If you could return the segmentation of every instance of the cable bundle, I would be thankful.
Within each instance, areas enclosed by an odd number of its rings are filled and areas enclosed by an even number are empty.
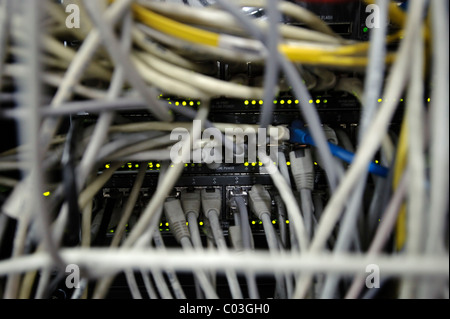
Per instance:
[[[380,28],[373,29],[367,43],[344,39],[306,8],[286,1],[199,1],[193,6],[155,1],[72,1],[81,12],[81,28],[67,28],[67,2],[1,0],[0,5],[0,117],[14,120],[18,127],[18,146],[0,154],[1,213],[0,218],[0,250],[13,252],[0,262],[1,292],[4,298],[48,298],[63,278],[67,264],[80,265],[82,285],[71,298],[105,298],[116,274],[125,273],[133,298],[144,298],[134,276],[140,272],[149,298],[187,298],[176,272],[187,271],[194,275],[197,298],[218,298],[213,279],[215,271],[225,273],[232,298],[244,297],[236,275],[245,275],[249,297],[259,298],[256,276],[272,272],[276,280],[274,295],[279,298],[357,298],[372,295],[374,290],[364,289],[366,265],[377,264],[386,278],[396,278],[399,288],[394,298],[448,298],[448,153],[449,149],[448,48],[448,6],[442,1],[414,0],[406,13],[388,0],[375,1],[380,9]],[[238,252],[227,246],[221,222],[221,195],[217,188],[180,194],[180,200],[168,200],[192,153],[179,153],[175,161],[170,152],[175,143],[168,132],[176,128],[190,133],[183,145],[203,148],[208,143],[194,127],[198,120],[202,128],[222,128],[221,138],[226,141],[225,127],[268,128],[274,123],[275,99],[287,88],[297,101],[310,146],[288,137],[276,141],[293,152],[282,152],[277,163],[263,151],[257,157],[275,186],[269,190],[257,184],[241,198],[223,204],[237,206],[233,235],[246,240]],[[334,135],[341,146],[332,145],[310,92],[343,91],[356,96],[362,106],[354,145],[344,130],[336,130]],[[211,101],[216,98],[261,101],[258,125],[220,123],[209,120]],[[113,196],[100,208],[97,195],[120,168],[138,162],[136,178],[119,204]],[[158,228],[164,209],[184,233],[176,235],[181,248],[168,251]],[[269,250],[253,251],[246,204],[263,223]],[[143,206],[141,196],[149,163],[158,162],[158,184]],[[406,104],[398,137],[393,136],[390,124],[403,98]],[[198,221],[202,202],[210,250],[202,246],[199,228],[192,225]],[[315,192],[313,168],[319,165],[326,177],[325,195]],[[242,7],[264,8],[267,19],[256,19],[243,12]],[[276,232],[271,224],[271,208],[278,212],[279,220],[289,219]],[[116,228],[109,248],[101,241],[110,225]],[[386,28],[388,17],[402,30],[390,34]],[[138,112],[144,119],[137,123],[124,116],[128,112]],[[95,116],[95,122],[78,122],[81,115]],[[281,22],[286,15],[303,26]],[[382,171],[382,177],[371,175],[370,166]],[[238,154],[238,142],[224,143]],[[375,185],[367,200],[367,183]],[[8,240],[8,229],[14,229],[13,240]],[[302,185],[301,176],[307,176],[307,187]],[[258,211],[259,201],[264,202],[264,211]],[[377,157],[383,166],[371,162]],[[134,207],[144,207],[137,215]],[[341,161],[344,154],[350,165]],[[274,126],[286,133],[286,127]],[[63,177],[53,176],[62,170]]]

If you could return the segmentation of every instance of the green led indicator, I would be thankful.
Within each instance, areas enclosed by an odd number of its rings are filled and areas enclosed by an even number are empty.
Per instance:
[[[364,33],[368,32],[368,28],[366,27],[364,27],[363,30]]]

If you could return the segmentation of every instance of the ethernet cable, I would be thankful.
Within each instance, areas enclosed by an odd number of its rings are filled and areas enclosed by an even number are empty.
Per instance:
[[[87,177],[95,163],[95,159],[98,148],[101,146],[106,139],[109,127],[112,123],[114,119],[114,113],[110,112],[102,112],[100,115],[90,141],[86,149],[80,162],[78,171],[79,177],[77,181],[80,188],[84,184]],[[124,82],[124,72],[123,67],[120,66],[116,68],[113,74],[110,87],[107,96],[107,100],[114,100],[120,96]],[[121,47],[128,53],[131,45],[129,37],[127,38],[131,28],[131,13],[127,12],[123,24],[123,31],[121,41]]]
[[[151,101],[157,99],[146,88],[146,86],[142,79],[139,77],[136,69],[118,43],[113,31],[112,25],[98,13],[98,6],[89,1],[83,1],[89,13],[91,18],[103,37],[103,43],[111,56],[114,62],[122,65],[124,74],[127,79],[136,89],[142,97],[148,101]],[[158,104],[155,104],[149,111],[153,113],[158,119],[165,121],[172,121],[172,116],[167,111]]]
[[[268,246],[270,252],[274,252],[279,250],[278,241],[276,233],[272,223],[271,214],[271,198],[269,192],[261,185],[258,184],[253,186],[249,192],[249,204],[250,208],[253,213],[258,219],[262,221]],[[286,299],[286,288],[284,278],[278,273],[275,274],[276,282],[276,288],[277,294],[279,298]]]
[[[404,39],[400,46],[399,53],[399,57],[394,64],[389,77],[385,91],[385,101],[381,106],[379,112],[366,133],[352,165],[347,172],[345,177],[337,190],[331,198],[323,214],[309,251],[316,253],[321,250],[335,224],[340,216],[344,205],[349,196],[350,191],[357,181],[360,175],[367,167],[372,156],[373,156],[381,142],[383,134],[379,132],[386,132],[389,121],[392,116],[405,83],[408,72],[408,52],[410,52],[413,41],[419,31],[420,31],[416,21],[420,21],[420,16],[423,11],[424,1],[417,1],[411,7]],[[303,297],[308,289],[311,278],[304,277],[298,284],[294,297]]]
[[[315,146],[315,143],[311,136],[305,131],[300,128],[295,123],[291,132],[291,142],[295,143],[304,144]],[[332,143],[328,142],[328,145],[333,155],[341,159],[350,164],[354,161],[354,154]],[[388,173],[388,169],[382,166],[375,163],[370,163],[368,170],[372,173],[378,175],[382,177],[386,177]]]
[[[306,149],[301,149],[290,152],[291,172],[297,189],[300,193],[301,207],[305,223],[305,227],[309,238],[312,238],[313,234],[313,210],[314,212],[312,197],[312,191],[314,188],[314,167],[310,148],[304,148]]]
[[[448,220],[448,197],[449,183],[448,174],[442,174],[449,168],[449,97],[447,89],[449,82],[449,65],[447,57],[449,52],[448,47],[449,42],[448,37],[449,32],[448,23],[448,6],[444,3],[432,3],[431,7],[433,39],[433,60],[432,73],[433,81],[436,85],[433,90],[431,99],[432,104],[430,123],[429,127],[431,140],[430,150],[431,160],[430,189],[430,222],[428,226],[428,233],[429,235],[425,244],[425,254],[429,256],[436,256],[445,250],[443,241],[445,230],[446,220]],[[418,297],[422,298],[434,296],[438,293],[430,283],[425,283],[419,290]]]
[[[165,33],[170,36],[173,36],[195,44],[205,45],[213,47],[227,48],[231,48],[238,51],[259,52],[264,52],[263,48],[258,41],[247,39],[244,41],[240,38],[223,34],[221,35],[213,32],[200,29],[181,23],[158,14],[136,4],[133,8],[137,18],[149,26]],[[312,48],[306,49],[302,46],[280,45],[279,50],[285,54],[290,60],[298,62],[329,65],[352,66],[365,66],[367,63],[367,58],[344,56],[334,57],[333,53],[340,54],[339,49],[335,52],[332,51],[328,54],[321,50]],[[352,49],[346,48],[343,53],[352,52]],[[393,57],[389,56],[388,62],[392,61]]]
[[[228,249],[222,229],[220,223],[219,216],[221,209],[221,199],[222,195],[218,189],[213,189],[211,193],[207,189],[202,189],[201,193],[202,207],[204,216],[208,218],[212,231],[217,248],[221,251],[227,251]],[[236,273],[227,269],[225,272],[230,289],[232,298],[235,299],[242,299],[243,297]]]
[[[367,256],[375,256],[380,253],[387,242],[391,233],[394,228],[400,208],[407,191],[407,186],[410,176],[406,171],[402,177],[399,185],[386,208],[383,214],[382,218],[380,218],[381,222],[372,241],[367,253]],[[358,297],[364,285],[364,277],[360,275],[354,277],[352,283],[345,296],[345,298],[354,299]]]
[[[183,211],[185,215],[190,234],[193,247],[198,250],[202,250],[203,248],[200,232],[198,224],[198,219],[200,212],[201,198],[199,189],[192,191],[188,191],[180,193],[180,199]],[[199,285],[197,277],[195,278],[195,282],[197,299],[203,299],[203,293]]]
[[[23,41],[19,38],[15,39],[31,53],[22,61],[24,65],[29,68],[29,75],[25,77],[23,76],[18,79],[20,88],[23,94],[19,99],[22,105],[28,105],[28,116],[27,121],[22,123],[19,137],[24,144],[29,144],[30,151],[33,155],[34,159],[31,163],[25,163],[30,165],[30,170],[24,170],[23,173],[28,176],[31,187],[31,202],[35,203],[36,222],[39,227],[45,249],[51,257],[56,267],[62,270],[64,264],[50,230],[50,217],[46,208],[46,204],[42,198],[40,191],[43,187],[44,183],[44,178],[42,169],[43,155],[39,146],[39,134],[41,117],[39,113],[39,102],[41,97],[39,73],[40,69],[39,58],[41,50],[38,31],[39,27],[39,21],[41,12],[38,3],[32,2],[25,13],[28,23],[22,26],[19,30],[23,30],[26,34],[32,35],[32,40]],[[16,10],[23,8],[19,6]],[[26,4],[20,3],[23,7]]]
[[[235,223],[235,227],[239,230],[241,234],[240,239],[242,242],[242,246],[244,250],[252,250],[254,246],[252,235],[252,231],[250,227],[247,206],[243,197],[239,194],[238,194],[232,198],[230,202],[231,205],[235,205],[237,207],[237,211],[233,216],[239,215]],[[252,272],[246,272],[246,277],[248,288],[249,298],[254,299],[259,299],[259,293],[255,276]],[[230,232],[230,237],[232,237],[231,234]],[[231,229],[228,230],[231,232]]]
[[[288,213],[288,217],[290,221],[289,225],[292,224],[293,236],[295,239],[295,243],[291,242],[291,246],[298,247],[300,252],[305,252],[308,250],[309,240],[301,212],[294,195],[291,187],[289,187],[286,181],[273,163],[269,156],[263,153],[259,153],[258,156],[269,174],[272,180],[285,204]]]
[[[173,187],[178,177],[181,173],[184,167],[183,160],[172,164],[173,166],[167,173],[164,181],[158,189],[143,212],[139,220],[124,243],[123,247],[126,248],[132,246],[144,232],[145,230],[152,220],[155,213],[155,209],[160,206]],[[208,114],[208,105],[206,101],[203,101],[197,114],[196,120],[205,120]],[[191,132],[189,141],[184,142],[190,144],[198,139],[200,132]]]
[[[249,271],[251,271],[253,272],[256,266],[256,264],[251,264],[251,266],[246,265],[244,268],[248,266]],[[46,285],[45,280],[39,283],[40,287],[43,287],[39,289],[42,291],[44,291],[41,289],[45,288]],[[329,271],[334,271],[338,268],[340,268],[335,264],[334,263],[332,268],[331,266],[329,269]],[[367,147],[363,145],[361,148],[362,149],[357,149],[357,153],[360,152],[362,153],[363,150],[367,150]],[[446,126],[437,125],[436,130],[440,129],[440,130],[444,128]],[[62,210],[58,216],[58,218],[63,217],[63,212]],[[395,258],[397,257],[393,257],[392,260],[398,263],[400,261]],[[427,273],[427,271],[431,271],[431,268],[426,268],[426,271],[423,271],[423,273]],[[329,205],[327,205],[325,213],[330,209]],[[445,116],[441,116],[443,117],[439,119],[443,121],[444,121],[446,117]],[[440,236],[440,235],[433,233],[436,239],[437,238]],[[300,266],[300,268],[295,268],[294,272],[295,272],[299,269],[301,269],[302,266]],[[351,196],[350,199],[354,199],[355,197],[356,196]],[[130,262],[130,265],[137,261],[135,260],[132,262]],[[121,269],[125,269],[130,266],[126,266]],[[382,257],[378,260],[383,261],[383,257]],[[113,109],[108,109],[106,106],[105,110],[111,110]],[[312,256],[314,257],[310,260],[314,260],[315,256],[314,258],[315,255]],[[357,268],[351,268],[354,270],[351,271],[355,271],[356,269]],[[384,96],[383,101],[387,99]],[[389,232],[386,232],[386,234],[390,234],[390,230]],[[414,274],[419,274],[419,272],[415,272]],[[436,194],[432,196],[438,196],[438,194]],[[291,225],[295,225],[293,221]],[[55,81],[54,82],[55,84],[59,84]],[[444,96],[443,102],[444,101],[446,100]],[[434,99],[433,97],[433,101],[438,101]],[[378,193],[377,191],[375,195],[379,194]],[[442,10],[442,12],[445,12],[445,10]],[[186,52],[183,52],[183,54],[186,54]],[[120,136],[118,140],[120,140],[121,137]],[[432,229],[432,227],[430,224],[430,228]],[[140,259],[143,256],[139,256]],[[409,259],[407,260],[412,260],[408,258],[410,257],[406,257]],[[436,261],[439,261],[439,259],[436,259]],[[318,269],[314,269],[315,272]],[[389,163],[390,163],[390,161],[386,161]],[[441,183],[442,181],[444,179],[441,179]],[[279,266],[279,264],[275,264],[278,266]],[[76,251],[74,250],[69,250],[72,251]],[[346,267],[348,269],[350,269],[351,267],[350,268]],[[433,212],[435,211],[433,208]],[[93,260],[91,259],[87,258],[90,260]],[[215,269],[219,269],[221,268],[217,268]],[[425,292],[421,292],[422,294]],[[337,271],[340,273],[342,272]],[[388,236],[386,235],[385,235],[386,237]],[[201,255],[202,257],[204,256],[202,255]],[[391,256],[388,257],[391,258]],[[43,292],[39,293],[42,294],[42,293]],[[405,40],[407,39],[406,37]],[[441,64],[444,65],[446,64]],[[387,87],[389,86],[388,84]],[[448,102],[448,97],[447,100]],[[444,224],[446,223],[441,223]],[[204,257],[207,258],[209,257]],[[396,273],[399,274],[401,273]],[[0,267],[1,269],[1,265]]]
[[[268,13],[268,27],[266,40],[267,54],[265,61],[264,90],[264,100],[266,104],[263,109],[260,116],[259,123],[262,128],[267,128],[272,122],[274,106],[271,102],[277,94],[277,84],[279,76],[280,67],[278,61],[273,59],[273,58],[277,53],[280,40],[280,36],[277,24],[281,17],[277,9],[278,0],[274,0],[269,2],[267,9]]]
[[[138,53],[137,56],[140,60],[144,62],[149,66],[158,71],[172,78],[177,79],[187,84],[194,86],[201,91],[205,92],[209,96],[226,96],[231,98],[254,99],[261,99],[263,95],[262,89],[239,85],[221,80],[218,80],[214,78],[190,71],[166,62],[150,54]],[[191,96],[191,98],[198,98],[195,96]]]
[[[312,135],[317,142],[319,151],[322,159],[324,162],[324,167],[330,187],[333,192],[336,187],[338,179],[338,174],[334,171],[334,167],[331,154],[329,150],[326,146],[326,141],[320,124],[320,120],[316,110],[308,101],[310,100],[310,95],[302,80],[289,61],[281,54],[277,54],[276,58],[292,87],[294,94],[299,98],[300,104],[300,110],[311,129]],[[230,3],[226,2],[220,0],[218,3],[233,15],[246,31],[256,39],[258,39],[264,43],[265,37],[255,25],[234,6]]]
[[[417,38],[414,44],[414,50],[410,81],[407,94],[407,107],[404,119],[407,124],[406,128],[408,133],[407,144],[408,160],[407,165],[410,176],[410,181],[408,189],[407,204],[406,237],[406,242],[404,248],[405,254],[419,254],[423,252],[426,228],[424,226],[426,218],[424,214],[426,208],[426,204],[429,200],[426,189],[425,136],[425,129],[423,121],[424,116],[423,107],[424,86],[423,82],[424,54],[424,44],[422,38]],[[404,278],[400,285],[400,289],[399,298],[403,299],[416,297],[417,289],[417,280],[413,278]]]
[[[175,238],[182,246],[186,251],[195,250],[191,242],[191,238],[190,233],[186,224],[186,220],[182,206],[180,200],[172,198],[168,198],[164,205],[165,214],[171,228],[171,230]],[[207,298],[217,298],[217,295],[212,286],[205,273],[202,269],[193,271],[196,278],[203,289],[205,294]]]
[[[364,273],[364,269],[370,261],[363,255],[348,255],[339,257],[302,255],[294,254],[271,254],[265,251],[237,254],[230,252],[211,252],[207,254],[203,254],[193,251],[188,254],[179,249],[160,251],[153,251],[153,249],[113,250],[107,250],[100,248],[93,248],[88,250],[77,248],[61,249],[61,256],[67,261],[78,265],[97,275],[99,269],[107,273],[120,271],[132,267],[137,267],[149,270],[171,267],[176,271],[189,271],[202,266],[206,263],[210,268],[220,271],[227,269],[233,271],[254,271],[258,273],[270,272],[274,269],[284,272],[313,272],[334,273],[338,272],[344,275],[358,274]],[[380,256],[376,259],[385,276],[419,276],[430,275],[447,279],[449,270],[448,261],[448,255],[442,255],[431,260],[424,256]],[[0,275],[23,272],[43,268],[49,266],[49,258],[41,252],[17,258],[0,261]]]
[[[183,210],[186,216],[187,221],[189,229],[191,236],[191,238],[194,248],[199,249],[203,249],[203,245],[201,239],[200,232],[197,221],[199,217],[200,212],[201,198],[199,189],[192,192],[181,192],[180,198]]]

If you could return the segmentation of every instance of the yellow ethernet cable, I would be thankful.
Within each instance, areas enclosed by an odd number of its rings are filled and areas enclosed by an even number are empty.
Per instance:
[[[137,4],[133,4],[132,8],[136,18],[148,26],[167,34],[192,43],[201,44],[218,47],[220,35],[216,33],[204,30],[187,25],[168,18],[149,10],[142,6]]]
[[[402,123],[402,125],[398,145],[395,164],[394,168],[393,187],[394,191],[398,187],[403,173],[407,164],[408,132],[408,128],[406,118],[406,116]],[[397,218],[396,229],[396,233],[395,244],[397,251],[400,251],[403,247],[406,241],[406,204],[404,203],[400,206],[400,210]]]

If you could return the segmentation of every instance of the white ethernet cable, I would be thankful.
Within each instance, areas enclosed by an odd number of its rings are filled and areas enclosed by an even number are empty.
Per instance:
[[[409,55],[415,38],[418,37],[421,29],[417,21],[422,21],[420,20],[426,0],[419,0],[411,4],[410,11],[408,15],[405,37],[400,45],[399,54],[392,68],[385,91],[385,97],[379,111],[376,116],[365,135],[351,167],[350,167],[338,188],[331,198],[323,213],[309,251],[312,253],[319,253],[322,249],[340,216],[352,189],[359,179],[360,175],[365,172],[368,164],[380,145],[384,136],[387,131],[390,120],[394,112],[407,79],[409,71],[408,67],[410,60]],[[296,292],[293,298],[301,298],[305,296],[311,281],[311,276],[305,276],[297,283]]]
[[[305,227],[309,238],[311,238],[313,234],[313,210],[312,191],[314,188],[314,166],[310,148],[303,148],[290,152],[289,156],[291,164],[291,170],[296,187],[300,193],[301,205],[305,223]]]
[[[182,246],[186,251],[190,251],[195,250],[191,242],[191,238],[190,233],[186,224],[185,216],[179,199],[172,198],[168,198],[164,204],[165,215],[169,223],[172,232],[176,239]],[[206,297],[210,299],[212,298],[216,299],[218,297],[212,285],[208,279],[205,273],[202,269],[198,269],[193,271],[195,277],[198,281],[203,289]]]
[[[135,67],[118,42],[114,34],[112,24],[100,14],[98,10],[99,8],[96,2],[88,1],[83,1],[88,12],[93,22],[103,37],[103,43],[115,63],[122,66],[126,78],[130,82],[146,101],[154,101],[156,98],[147,87],[145,83],[139,75]],[[159,119],[165,121],[171,121],[173,118],[169,112],[160,104],[156,103],[148,110],[151,112]]]
[[[274,252],[279,251],[278,239],[274,228],[272,223],[271,214],[271,204],[272,200],[268,191],[261,185],[258,184],[253,186],[249,193],[249,205],[253,213],[258,219],[262,220],[269,249],[269,251]],[[275,273],[276,283],[276,290],[279,297],[285,299],[286,297],[286,288],[283,276],[278,272]]]
[[[222,229],[220,223],[219,218],[221,210],[221,205],[222,195],[219,189],[212,189],[211,191],[206,189],[202,189],[201,194],[202,207],[204,215],[209,221],[217,248],[221,251],[228,251],[228,249]],[[234,299],[242,299],[243,297],[236,273],[233,271],[227,269],[225,272],[230,288],[231,294]]]
[[[203,249],[202,241],[201,240],[200,231],[198,225],[198,219],[200,212],[201,201],[200,190],[195,190],[192,192],[187,191],[181,193],[180,198],[183,210],[186,216],[191,237],[194,248],[199,249]]]

